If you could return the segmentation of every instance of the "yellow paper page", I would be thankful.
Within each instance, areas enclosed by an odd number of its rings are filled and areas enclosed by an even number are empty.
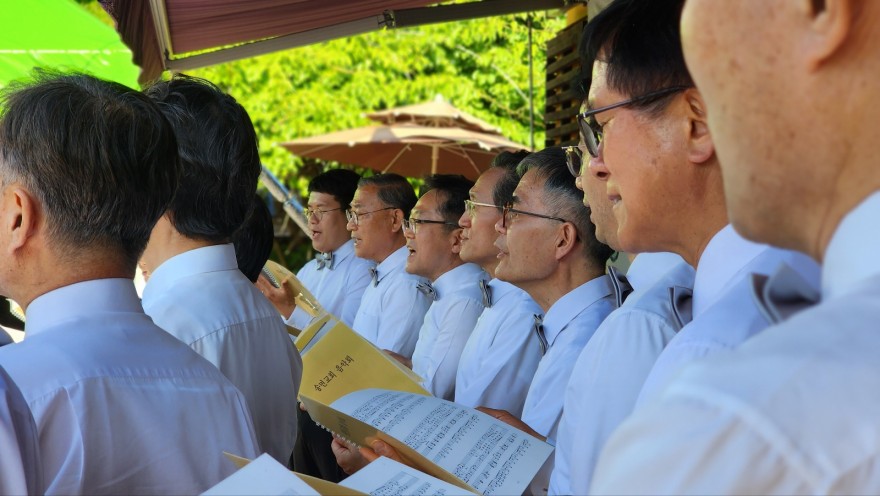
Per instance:
[[[327,313],[323,308],[318,300],[302,283],[293,272],[276,262],[269,260],[265,266],[276,280],[280,284],[286,285],[295,298],[296,305],[312,317],[320,316]]]
[[[300,391],[325,404],[329,404],[346,394],[363,389],[376,388],[410,392],[425,395],[431,394],[419,385],[420,380],[387,354],[377,348],[342,322],[331,319],[325,325],[333,324],[331,329],[318,338],[317,342],[309,344],[303,353],[303,371]]]

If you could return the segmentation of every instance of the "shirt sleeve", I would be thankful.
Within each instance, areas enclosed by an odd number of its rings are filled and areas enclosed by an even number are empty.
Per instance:
[[[437,316],[437,326],[439,333],[430,353],[427,369],[433,372],[424,384],[436,397],[452,401],[454,399],[456,375],[461,354],[475,326],[478,319],[484,308],[480,302],[469,299],[459,299],[447,308],[446,312],[442,315]]]
[[[42,462],[39,453],[37,433],[35,423],[30,410],[20,392],[2,368],[0,368],[0,475],[0,494],[41,494],[46,490],[43,486]]]
[[[810,474],[791,463],[793,459],[782,455],[776,443],[768,441],[767,432],[729,409],[691,397],[687,398],[662,399],[639,410],[614,433],[600,456],[591,488],[591,494],[802,494],[824,491],[809,484]]]

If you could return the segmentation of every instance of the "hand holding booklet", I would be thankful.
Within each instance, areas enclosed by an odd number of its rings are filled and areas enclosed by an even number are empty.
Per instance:
[[[310,396],[310,392],[302,392],[300,396],[315,421],[339,436],[356,445],[368,445],[374,439],[380,439],[394,447],[407,462],[425,473],[464,489],[484,494],[521,494],[553,450],[551,446],[481,412],[441,399],[414,393],[382,389],[365,389],[346,394],[328,405]]]

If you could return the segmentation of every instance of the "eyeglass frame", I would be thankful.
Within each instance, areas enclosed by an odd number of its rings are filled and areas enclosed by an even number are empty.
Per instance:
[[[476,214],[476,207],[492,207],[498,209],[503,209],[503,206],[487,203],[478,202],[468,199],[464,200],[465,206],[465,210],[471,218],[475,218]]]
[[[562,218],[517,209],[512,207],[515,205],[511,202],[507,202],[502,208],[501,226],[505,229],[509,229],[511,224],[508,220],[508,213],[511,212],[524,215],[557,221],[565,223],[571,223],[567,220]]]
[[[596,131],[589,121],[589,118],[597,114],[617,108],[647,101],[652,99],[664,97],[691,88],[691,86],[678,85],[655,91],[646,94],[609,105],[584,111],[577,114],[576,118],[581,138],[589,154],[594,158],[598,158],[598,147],[602,140],[602,131]]]
[[[418,224],[434,224],[452,226],[459,227],[458,223],[436,220],[425,219],[415,218],[403,219],[403,228],[405,231],[409,231],[416,235]]]
[[[304,207],[302,213],[308,222],[313,214],[317,222],[321,222],[324,214],[327,213],[342,210],[346,210],[345,207],[341,207],[332,209],[324,210],[316,209],[312,209],[308,207]]]
[[[580,177],[583,165],[583,153],[581,150],[580,145],[571,145],[563,147],[563,151],[565,152],[566,164],[569,171],[575,178]],[[577,158],[577,164],[575,167],[574,160],[575,155]]]
[[[359,217],[364,216],[381,211],[388,210],[392,210],[398,207],[385,207],[383,208],[367,212],[357,213],[354,209],[350,208],[345,211],[347,221],[353,224],[358,227],[360,222]]]

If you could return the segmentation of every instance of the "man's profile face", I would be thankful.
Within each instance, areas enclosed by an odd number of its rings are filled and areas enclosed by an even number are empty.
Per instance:
[[[308,207],[314,213],[307,218],[313,248],[319,252],[332,252],[344,244],[351,237],[346,227],[347,222],[344,210],[332,194],[312,191],[309,196]]]
[[[494,245],[498,235],[494,225],[501,219],[501,212],[498,208],[476,205],[472,211],[466,210],[459,220],[459,225],[463,228],[460,254],[462,261],[475,263],[484,268],[494,266],[497,262],[498,249]],[[500,168],[491,168],[480,176],[469,192],[469,198],[472,202],[494,205],[493,193],[496,185],[506,172]]]
[[[382,249],[388,245],[388,239],[394,235],[392,231],[393,218],[391,218],[393,210],[382,203],[378,196],[378,188],[371,185],[357,188],[351,204],[351,210],[358,214],[358,223],[348,222],[347,227],[351,232],[351,237],[354,241],[354,247],[356,256],[377,262],[381,262],[386,254],[382,253]]]
[[[547,279],[559,265],[555,255],[555,241],[561,225],[559,221],[520,214],[506,218],[503,227],[500,219],[496,224],[496,229],[500,234],[495,243],[500,252],[498,256],[499,262],[496,268],[496,277],[525,289],[532,287]],[[537,177],[535,171],[527,171],[520,181],[514,193],[513,207],[519,210],[545,215],[556,216],[546,205],[544,189],[545,179]]]
[[[681,237],[674,226],[679,222],[678,213],[683,174],[692,174],[687,166],[685,134],[675,127],[676,123],[667,117],[668,111],[658,117],[628,106],[624,106],[595,115],[596,122],[602,128],[604,136],[599,148],[599,157],[591,158],[590,171],[603,171],[606,197],[601,200],[602,188],[597,185],[588,194],[598,206],[602,200],[609,202],[617,225],[618,249],[635,253],[667,249],[669,240]],[[592,81],[588,97],[591,108],[597,108],[626,100],[632,97],[618,92],[608,86],[606,78],[607,64],[598,60],[594,65]],[[599,224],[603,220],[597,217]]]
[[[449,229],[453,227],[435,223],[414,223],[415,233],[411,230],[403,230],[406,238],[406,246],[409,252],[406,262],[405,270],[409,273],[421,276],[433,281],[439,277],[448,266],[446,262],[452,253],[454,242],[459,228]],[[435,189],[424,194],[418,201],[411,212],[410,219],[445,222],[439,211],[441,197]]]
[[[605,178],[608,174],[603,171],[590,171],[589,165],[591,157],[582,142],[579,146],[581,151],[582,161],[579,175],[576,179],[576,187],[584,192],[583,201],[584,205],[590,209],[590,218],[595,227],[595,236],[597,240],[617,250],[618,246],[617,235],[618,226],[612,210],[612,204],[607,195]]]

